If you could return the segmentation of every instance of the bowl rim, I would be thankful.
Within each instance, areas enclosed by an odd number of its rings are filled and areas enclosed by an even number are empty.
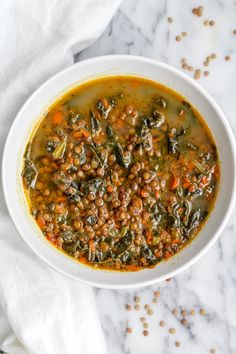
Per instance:
[[[112,289],[128,289],[150,285],[174,276],[178,274],[192,265],[204,255],[216,241],[222,232],[226,225],[232,212],[236,198],[236,176],[235,172],[232,181],[233,188],[230,200],[226,208],[225,215],[220,224],[217,230],[207,243],[189,260],[172,271],[168,272],[167,274],[144,281],[142,280],[131,285],[123,284],[110,284],[82,279],[80,279],[66,271],[59,268],[49,259],[36,248],[33,243],[28,242],[27,238],[22,233],[13,212],[14,207],[12,206],[7,194],[6,180],[7,176],[5,169],[8,148],[14,129],[19,117],[24,109],[36,95],[49,84],[77,67],[88,64],[100,62],[106,60],[128,60],[148,64],[152,64],[165,69],[186,81],[201,94],[203,95],[208,102],[215,110],[218,116],[225,128],[229,141],[232,153],[232,159],[234,167],[234,172],[236,169],[236,158],[235,139],[229,123],[223,111],[207,91],[199,84],[187,75],[174,67],[171,66],[158,60],[140,56],[124,54],[116,54],[112,55],[107,55],[99,56],[83,60],[72,65],[50,77],[49,79],[45,81],[29,96],[16,115],[12,123],[4,144],[1,168],[2,166],[1,177],[2,179],[3,193],[7,208],[14,225],[20,236],[27,245],[45,264],[58,272],[79,282],[101,288]],[[109,76],[117,76],[112,74]]]

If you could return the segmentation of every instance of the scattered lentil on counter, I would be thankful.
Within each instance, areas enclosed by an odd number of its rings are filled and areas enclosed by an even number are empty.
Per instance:
[[[200,17],[203,15],[203,10],[204,10],[203,6],[198,6],[200,7],[194,8],[192,9],[192,13],[197,16]]]

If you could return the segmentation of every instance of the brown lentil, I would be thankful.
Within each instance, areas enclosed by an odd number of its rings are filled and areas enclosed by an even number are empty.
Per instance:
[[[173,22],[173,18],[172,17],[168,17],[168,19],[167,19],[169,23],[172,23]]]
[[[226,56],[225,57],[225,61],[230,61],[231,59],[232,58],[228,55]]]
[[[181,342],[179,341],[175,341],[175,345],[176,347],[180,347],[181,346]]]
[[[215,354],[216,353],[216,349],[212,348],[211,347],[210,352],[211,354]]]
[[[132,310],[132,306],[130,304],[126,304],[125,306],[127,311],[131,311]]]
[[[181,320],[181,324],[185,326],[187,326],[188,325],[188,321],[184,318]]]
[[[209,71],[205,71],[203,72],[204,76],[207,76],[205,77],[209,76]]]
[[[190,315],[192,316],[196,314],[196,311],[193,309],[190,310]]]
[[[199,311],[200,315],[205,316],[207,313],[208,312],[204,309],[200,309]]]
[[[148,315],[153,315],[153,310],[152,309],[148,309],[147,311]]]
[[[159,323],[160,326],[163,327],[165,326],[165,323],[162,319]]]
[[[138,303],[141,301],[140,297],[139,296],[135,296],[134,299],[135,302]]]
[[[176,333],[176,329],[174,328],[169,328],[169,333],[172,334]]]
[[[178,310],[176,308],[172,310],[172,313],[176,316],[178,316]]]
[[[144,336],[148,336],[149,335],[149,331],[145,330],[144,329],[143,334]]]
[[[105,172],[103,168],[98,168],[97,171],[97,175],[101,177],[103,176]]]
[[[200,17],[203,15],[203,10],[204,10],[203,6],[198,6],[200,7],[194,8],[192,9],[192,13],[197,16]]]
[[[177,42],[181,41],[181,36],[179,35],[178,34],[175,38]]]
[[[154,294],[155,297],[159,298],[161,294],[160,295],[160,291],[155,291]]]
[[[199,79],[201,76],[201,70],[200,69],[196,69],[194,74],[194,78],[197,79]]]
[[[209,26],[210,25],[209,20],[204,20],[203,23],[205,26]]]
[[[143,325],[143,327],[147,329],[148,327],[149,329],[149,324],[146,322],[144,322]]]
[[[132,329],[133,328],[127,327],[126,332],[127,334],[131,334],[133,332]]]
[[[140,310],[140,308],[141,308],[139,304],[137,304],[134,306],[135,310]]]

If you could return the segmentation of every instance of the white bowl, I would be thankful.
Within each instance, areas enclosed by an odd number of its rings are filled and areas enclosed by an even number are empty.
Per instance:
[[[76,280],[99,287],[110,288],[129,288],[151,284],[173,276],[191,265],[203,255],[216,240],[227,223],[235,198],[236,172],[235,153],[234,148],[235,144],[232,133],[225,115],[206,91],[190,78],[177,70],[161,62],[141,57],[121,55],[113,55],[89,59],[76,64],[54,76],[40,87],[27,101],[18,114],[11,128],[6,142],[3,156],[2,175],[3,187],[6,201],[10,215],[23,239],[36,254],[50,266],[62,273]],[[40,120],[47,107],[71,87],[96,77],[128,74],[148,78],[161,83],[179,92],[198,109],[205,119],[213,134],[217,144],[221,165],[221,174],[220,187],[215,206],[208,220],[196,239],[192,242],[178,254],[170,260],[162,262],[153,269],[147,269],[137,272],[115,272],[93,269],[77,262],[63,254],[46,241],[29,212],[23,190],[21,179],[21,170],[24,150],[34,127]]]

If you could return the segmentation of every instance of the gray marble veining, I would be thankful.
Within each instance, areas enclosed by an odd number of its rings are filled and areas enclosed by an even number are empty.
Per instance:
[[[195,265],[169,281],[160,283],[155,286],[129,291],[116,291],[95,289],[96,297],[101,319],[107,342],[109,354],[169,354],[173,353],[190,354],[200,354],[209,353],[211,348],[215,348],[217,353],[228,354],[236,354],[236,224],[235,211],[221,237],[206,255]],[[208,77],[202,76],[199,81],[218,102],[226,114],[236,136],[236,36],[232,33],[236,26],[236,2],[232,0],[203,0],[199,2],[192,0],[125,0],[117,13],[99,40],[86,50],[74,56],[76,62],[93,56],[117,53],[133,54],[151,57],[168,63],[182,70],[181,65],[181,58],[185,57],[191,66],[211,72]],[[195,309],[197,313],[193,316],[187,315],[188,326],[181,325],[181,316],[172,315],[173,308],[190,310]],[[125,304],[129,303],[133,305],[135,296],[141,296],[141,310],[126,311]],[[149,336],[144,337],[142,333],[143,329],[139,319],[142,315],[148,319],[149,327]],[[216,53],[218,57],[210,62],[210,67],[204,68],[202,64],[205,58],[212,53]],[[203,17],[192,16],[192,8],[200,5],[204,6]],[[147,315],[143,307],[144,304],[150,304],[154,312],[152,316]],[[154,290],[159,290],[161,294],[157,304],[152,303]],[[178,43],[174,38],[185,31],[189,34]],[[215,26],[203,26],[203,20],[215,20]],[[208,312],[205,316],[201,316],[198,311],[203,308]],[[173,326],[176,330],[176,334],[169,334],[168,329]],[[133,328],[132,334],[126,334],[126,326]],[[159,320],[164,320],[167,325],[163,327],[159,326]],[[169,24],[167,20],[168,16],[173,18],[173,23]],[[181,345],[178,349],[175,345],[175,341],[180,341]],[[225,61],[226,54],[231,57],[231,61]],[[186,73],[193,76],[191,72]]]

